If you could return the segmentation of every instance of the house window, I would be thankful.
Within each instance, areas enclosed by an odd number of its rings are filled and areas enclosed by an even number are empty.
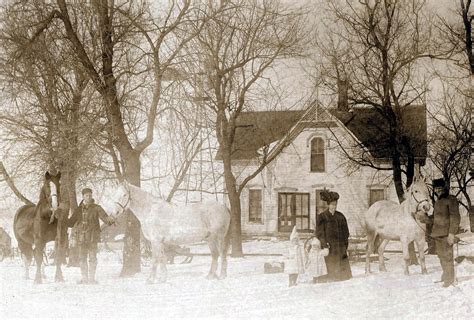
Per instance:
[[[373,188],[375,189],[370,189],[369,194],[369,207],[376,202],[380,200],[384,200],[385,198],[385,189],[377,188],[378,189]]]
[[[279,193],[279,231],[284,232],[291,232],[294,226],[296,225],[298,231],[310,231],[309,193]]]
[[[322,138],[318,137],[311,140],[311,172],[324,172],[325,170],[325,148],[324,141]]]
[[[315,217],[316,227],[317,228],[319,220],[320,214],[328,208],[327,202],[322,200],[321,197],[321,192],[324,190],[316,190],[315,193],[315,203],[316,213]]]
[[[260,223],[262,222],[262,190],[258,189],[253,189],[249,190],[249,222],[253,222]]]

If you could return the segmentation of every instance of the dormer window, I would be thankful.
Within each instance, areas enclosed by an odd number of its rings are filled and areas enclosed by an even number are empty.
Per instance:
[[[325,172],[325,143],[323,139],[324,138],[317,137],[311,140],[311,166],[310,168],[311,172]]]

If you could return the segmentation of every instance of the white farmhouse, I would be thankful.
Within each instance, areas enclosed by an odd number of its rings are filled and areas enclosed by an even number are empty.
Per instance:
[[[242,233],[249,235],[275,235],[290,232],[295,224],[300,231],[307,232],[315,229],[316,215],[324,210],[326,205],[320,198],[320,193],[325,187],[340,194],[338,209],[346,216],[352,236],[363,235],[361,220],[363,214],[373,202],[382,199],[398,200],[393,182],[391,170],[378,170],[367,167],[356,167],[344,156],[344,152],[364,152],[365,156],[375,160],[379,166],[390,168],[390,161],[387,146],[388,142],[385,122],[380,114],[370,108],[359,108],[350,110],[338,108],[325,110],[316,106],[306,112],[296,111],[244,112],[238,119],[238,126],[233,153],[233,168],[239,183],[255,169],[259,162],[259,152],[262,147],[279,143],[285,140],[290,142],[277,157],[257,176],[247,184],[241,195],[242,217]],[[406,135],[406,146],[414,151],[416,165],[425,165],[427,152],[426,139],[426,106],[407,106],[403,113]],[[357,143],[364,148],[353,148]]]

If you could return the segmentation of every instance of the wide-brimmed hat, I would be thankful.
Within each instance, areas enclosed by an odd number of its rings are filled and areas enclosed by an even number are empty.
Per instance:
[[[88,193],[92,194],[92,189],[90,188],[86,188],[82,189],[82,195],[84,195]]]
[[[435,179],[432,181],[433,187],[434,188],[444,188],[446,185],[446,181],[442,178],[437,178],[439,179]]]
[[[336,192],[331,191],[327,190],[323,190],[321,193],[321,199],[326,202],[329,203],[336,201],[339,199],[339,194]]]

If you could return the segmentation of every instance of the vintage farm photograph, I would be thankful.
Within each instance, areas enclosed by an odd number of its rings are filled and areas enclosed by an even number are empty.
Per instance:
[[[473,38],[474,3],[465,0],[0,0],[0,319],[474,319],[474,158],[473,153],[474,65]]]

